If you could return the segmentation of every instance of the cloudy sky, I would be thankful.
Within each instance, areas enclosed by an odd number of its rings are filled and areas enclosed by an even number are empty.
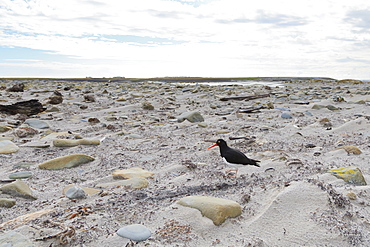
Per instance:
[[[0,77],[111,77],[116,76],[135,77],[184,76],[225,77],[230,76],[321,76],[338,78],[370,79],[370,0],[312,0],[308,1],[286,0],[259,0],[255,1],[239,0],[108,0],[0,0]]]

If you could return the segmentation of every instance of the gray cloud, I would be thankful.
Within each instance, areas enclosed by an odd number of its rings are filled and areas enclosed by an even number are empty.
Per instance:
[[[361,32],[368,32],[370,28],[370,9],[365,9],[367,10],[354,10],[350,11],[347,13],[347,17],[343,20],[346,22],[352,23],[354,26],[361,29]]]
[[[258,13],[257,17],[253,19],[243,18],[238,18],[226,20],[227,19],[216,19],[215,21],[218,23],[224,24],[243,23],[251,23],[264,24],[268,24],[272,25],[276,27],[281,27],[298,26],[307,24],[306,20],[300,17],[281,14],[270,14],[266,13],[262,10],[259,10]]]

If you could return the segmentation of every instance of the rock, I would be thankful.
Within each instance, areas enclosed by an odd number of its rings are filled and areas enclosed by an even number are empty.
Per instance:
[[[129,186],[134,189],[139,189],[148,187],[149,183],[145,178],[138,177],[134,177],[126,180],[122,180],[114,182],[104,183],[96,185],[98,187],[104,188],[108,187],[119,186]]]
[[[336,111],[341,109],[339,108],[338,108],[332,105],[327,105],[326,108],[332,111]]]
[[[362,153],[360,149],[355,146],[350,145],[348,146],[341,146],[336,149],[344,149],[344,150],[348,152],[346,153],[358,155]]]
[[[47,112],[58,112],[61,110],[57,107],[53,106],[52,107],[44,111]]]
[[[31,99],[33,100],[24,101],[15,103],[11,105],[0,105],[0,111],[3,112],[13,115],[17,114],[21,114],[29,116],[38,114],[39,113],[45,110],[45,109],[39,101],[35,99]]]
[[[71,147],[81,145],[98,145],[100,144],[100,140],[98,139],[75,139],[77,140],[69,139],[56,139],[54,140],[53,141],[53,145],[56,147]]]
[[[48,170],[57,169],[69,168],[74,167],[83,164],[88,163],[95,160],[93,157],[87,155],[81,154],[71,154],[73,155],[69,155],[56,158],[45,162],[38,165],[39,169],[50,169]]]
[[[285,112],[281,114],[281,118],[288,119],[292,119],[292,117],[289,113]]]
[[[16,172],[9,175],[8,177],[11,179],[22,179],[27,178],[32,176],[32,173],[28,171],[19,171],[21,172]]]
[[[121,237],[129,239],[133,241],[139,242],[140,241],[144,241],[150,237],[151,235],[151,231],[146,227],[140,224],[131,224],[133,225],[128,225],[119,229],[116,233]]]
[[[14,153],[18,151],[19,149],[20,148],[11,141],[9,140],[3,140],[1,141],[0,142],[0,154],[5,154]]]
[[[183,113],[179,116],[177,117],[177,121],[180,122],[182,122],[186,120],[186,119],[190,122],[194,123],[195,122],[203,122],[204,120],[203,116],[200,113],[196,111],[191,111],[193,112],[187,112]]]
[[[350,166],[348,167],[333,169],[329,170],[328,172],[333,174],[336,177],[342,179],[347,182],[352,184],[359,185],[365,185],[367,184],[359,168],[354,166]]]
[[[23,84],[25,83],[16,83],[16,85],[15,83],[12,87],[5,89],[9,92],[24,92],[25,85]]]
[[[59,104],[63,102],[63,98],[62,94],[57,91],[56,92],[55,90],[53,95],[49,97],[49,99],[48,103],[51,104]]]
[[[14,231],[9,231],[11,232],[4,233],[0,235],[0,246],[3,247],[34,247],[34,246],[30,239],[29,239],[23,235]]]
[[[145,110],[154,110],[154,107],[151,103],[145,102],[142,103],[142,108]]]
[[[32,128],[28,127],[20,127],[16,129],[14,133],[16,133],[14,134],[21,138],[29,136],[33,136],[39,133],[38,131]]]
[[[146,178],[150,177],[154,175],[154,173],[147,171],[140,167],[134,167],[124,170],[115,170],[113,173],[113,178],[118,179],[128,179],[137,177]]]
[[[22,197],[28,199],[38,199],[32,195],[32,191],[31,190],[27,184],[20,180],[17,180],[17,181],[7,184],[1,187],[0,186],[0,191],[2,191],[4,193],[19,197]]]
[[[86,198],[86,194],[84,190],[81,188],[77,186],[73,186],[69,188],[65,193],[66,197],[67,197],[72,200],[75,199],[81,199]]]
[[[100,123],[100,120],[99,119],[94,117],[90,117],[88,120],[88,122],[93,124]]]
[[[347,195],[348,198],[352,200],[356,200],[357,199],[357,195],[353,192],[348,192]]]
[[[323,105],[314,104],[312,107],[312,109],[316,109],[317,110],[322,109],[327,107]]]
[[[44,129],[49,128],[49,125],[45,122],[41,120],[35,119],[27,119],[24,123],[29,125],[30,126],[34,128],[40,129]]]
[[[7,126],[0,126],[0,133],[1,133],[11,130],[11,128]]]
[[[0,198],[0,207],[4,207],[9,208],[13,207],[16,203],[16,200],[12,199],[4,198]],[[0,243],[1,245],[1,241]]]
[[[94,96],[92,95],[84,95],[84,101],[89,102],[95,102],[96,100]]]
[[[87,195],[91,195],[96,194],[102,191],[98,189],[84,187],[80,186],[77,187],[81,188]],[[69,185],[67,185],[63,190],[63,194],[66,194],[66,191],[71,188],[75,186],[76,186],[78,185],[71,184]]]
[[[242,208],[237,202],[225,199],[218,198],[214,197],[202,196],[188,196],[179,200],[177,203],[183,206],[194,208],[199,210],[202,214],[204,216],[212,220],[215,225],[221,225],[227,218],[240,216],[242,212]]]

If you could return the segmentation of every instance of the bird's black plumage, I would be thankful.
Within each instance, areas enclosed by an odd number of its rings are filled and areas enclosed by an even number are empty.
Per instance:
[[[222,139],[218,139],[215,144],[207,149],[211,148],[215,146],[219,146],[221,155],[227,162],[232,164],[247,165],[253,165],[259,167],[261,166],[257,163],[261,161],[251,159],[249,158],[244,154],[238,150],[231,148],[227,145],[226,141]]]

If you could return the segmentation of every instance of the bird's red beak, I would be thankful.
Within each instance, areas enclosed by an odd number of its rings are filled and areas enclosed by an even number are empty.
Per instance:
[[[218,146],[217,142],[216,144],[213,145],[207,148],[208,149],[210,149],[216,146]]]

